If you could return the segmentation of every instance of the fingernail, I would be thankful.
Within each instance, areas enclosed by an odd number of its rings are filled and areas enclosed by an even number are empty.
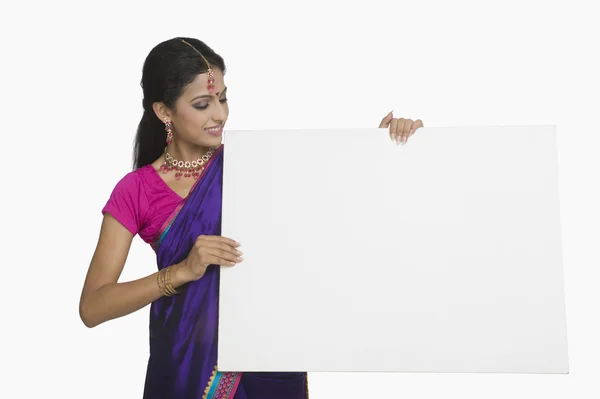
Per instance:
[[[244,259],[242,257],[238,257],[238,262],[242,262]]]
[[[396,144],[399,145],[401,144],[401,138],[400,136],[396,136]]]
[[[238,255],[242,255],[244,253],[238,250],[236,250],[236,254]]]

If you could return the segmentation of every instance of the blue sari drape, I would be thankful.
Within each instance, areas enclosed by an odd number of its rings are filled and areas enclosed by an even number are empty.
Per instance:
[[[273,399],[277,398],[302,399],[307,397],[306,373],[224,373],[216,371],[217,353],[219,266],[211,265],[201,279],[187,284],[180,288],[181,293],[171,297],[163,297],[152,303],[150,313],[150,351],[143,399]],[[220,235],[221,225],[223,162],[224,151],[222,146],[215,153],[188,196],[179,204],[161,230],[153,245],[156,251],[159,270],[182,261],[186,258],[198,235]]]

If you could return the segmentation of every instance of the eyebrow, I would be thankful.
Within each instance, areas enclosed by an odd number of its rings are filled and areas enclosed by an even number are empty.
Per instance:
[[[198,99],[203,98],[210,98],[213,96],[209,94],[204,94],[206,95],[202,95],[194,97],[190,102],[192,102]],[[218,92],[214,94],[217,96],[219,96],[221,93]],[[224,93],[227,91],[227,87],[226,86],[223,92]]]

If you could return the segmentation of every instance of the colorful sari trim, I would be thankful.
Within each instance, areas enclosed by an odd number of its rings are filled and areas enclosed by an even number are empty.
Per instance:
[[[229,372],[221,372],[217,371],[216,366],[210,378],[202,399],[233,399],[235,395],[238,386],[241,380],[241,373]]]

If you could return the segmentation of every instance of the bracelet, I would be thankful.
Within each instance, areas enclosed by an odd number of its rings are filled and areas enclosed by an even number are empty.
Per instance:
[[[170,266],[167,268],[166,275],[166,280],[165,284],[166,290],[171,295],[175,295],[181,293],[173,287],[171,283],[170,276],[171,271],[173,267],[174,266]]]
[[[162,282],[164,273],[163,272],[164,268],[163,270],[160,270],[157,274],[157,284],[160,290],[164,296],[166,296],[168,295],[163,286]]]
[[[157,283],[160,289],[164,296],[172,296],[179,293],[172,285],[170,281],[170,273],[173,266],[171,266],[161,269],[157,275]]]

